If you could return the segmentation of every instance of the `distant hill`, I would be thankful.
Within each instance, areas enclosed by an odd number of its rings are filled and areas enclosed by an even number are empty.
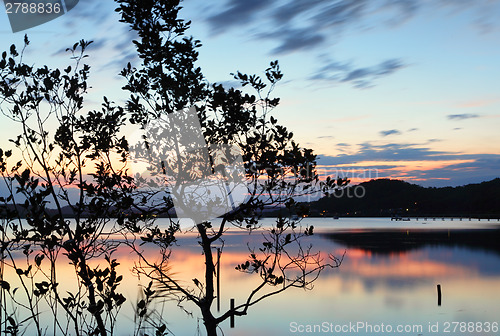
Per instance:
[[[351,186],[337,194],[308,203],[310,216],[349,216],[362,217],[415,216],[452,216],[492,218],[500,219],[500,177],[491,181],[457,187],[427,188],[399,180],[379,179]],[[286,209],[269,208],[264,210],[264,217],[273,217],[278,215],[289,216]],[[74,216],[71,208],[66,206],[62,210],[64,216],[70,218]],[[0,208],[0,217],[3,217],[4,204]],[[50,215],[56,215],[56,210],[49,210]],[[169,216],[175,216],[173,209]],[[10,204],[7,208],[13,208]]]
[[[392,216],[396,215],[407,216],[478,216],[496,218],[500,215],[500,178],[486,182],[456,187],[435,188],[435,187],[426,188],[400,180],[380,179],[362,183],[357,186],[351,186],[346,190],[329,197],[325,197],[310,203],[310,210],[311,216],[318,216],[322,215],[329,216],[337,215],[342,216]],[[356,195],[364,197],[355,197]]]

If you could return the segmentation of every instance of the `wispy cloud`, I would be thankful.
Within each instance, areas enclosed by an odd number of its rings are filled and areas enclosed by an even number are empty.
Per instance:
[[[369,143],[359,144],[359,150],[354,153],[344,153],[334,156],[320,155],[318,163],[323,166],[329,166],[335,169],[344,171],[352,169],[360,170],[362,166],[364,170],[377,171],[377,177],[386,177],[399,178],[425,185],[432,186],[461,185],[489,180],[499,177],[500,159],[500,154],[465,154],[448,151],[437,151],[421,144],[402,144],[394,143],[383,145],[376,145]]]
[[[447,116],[447,118],[450,120],[462,120],[478,118],[481,116],[477,114],[452,114]]]
[[[275,45],[271,49],[271,55],[299,52],[315,53],[319,64],[325,64],[310,78],[314,80],[329,81],[337,83],[346,83],[361,89],[371,88],[376,85],[375,79],[393,74],[406,66],[406,62],[389,54],[386,60],[373,66],[353,65],[349,62],[325,61],[319,56],[326,52],[331,53],[335,46],[344,36],[346,31],[378,27],[391,27],[397,24],[403,24],[413,18],[424,9],[428,11],[441,11],[445,16],[460,11],[467,11],[475,24],[482,27],[498,21],[495,15],[500,9],[500,2],[484,0],[438,0],[434,1],[414,0],[344,0],[340,1],[322,0],[288,0],[276,1],[254,0],[250,1],[238,0],[228,0],[224,3],[211,2],[207,11],[211,13],[205,20],[213,34],[217,34],[237,30],[243,37],[268,40]]]
[[[262,33],[270,33],[266,37],[273,40],[279,45],[273,52],[280,52],[296,50],[303,50],[309,41],[302,39],[294,44],[290,44],[291,33],[300,32],[301,36],[315,36],[317,40],[331,42],[331,37],[340,38],[345,31],[351,28],[362,27],[368,18],[373,21],[371,25],[388,25],[401,24],[416,16],[422,9],[435,10],[442,10],[451,14],[457,11],[469,11],[474,24],[484,30],[485,25],[497,24],[496,14],[500,8],[498,1],[480,0],[438,0],[434,1],[414,0],[345,0],[341,1],[321,0],[290,0],[276,1],[254,0],[250,1],[238,0],[228,0],[223,6],[216,2],[212,3],[210,9],[212,13],[206,20],[212,32],[218,34],[229,30],[235,27],[242,29],[258,38],[262,38]]]
[[[241,0],[230,0],[223,6],[212,5],[212,14],[206,20],[213,33],[217,34],[227,31],[236,26],[240,28],[248,27],[254,37],[274,40],[278,46],[272,52],[276,54],[302,50],[308,47],[319,46],[328,40],[334,30],[338,32],[355,23],[369,12],[371,2],[367,0],[349,0],[332,2],[328,0],[287,0],[279,2],[260,0],[245,1]]]
[[[257,17],[258,13],[270,5],[271,2],[264,0],[240,1],[242,0],[231,0],[223,7],[227,9],[212,15],[207,18],[207,22],[210,24],[212,31],[216,34],[221,33],[235,26],[239,26],[247,24]]]
[[[344,83],[350,83],[357,88],[366,88],[374,86],[374,81],[382,77],[390,75],[407,66],[401,59],[390,59],[369,67],[355,67],[348,63],[344,63],[333,61],[329,62],[317,71],[311,78],[313,80],[320,80]]]
[[[416,144],[405,144],[393,143],[382,145],[375,145],[369,142],[365,142],[358,145],[358,149],[356,153],[352,154],[342,154],[334,157],[330,156],[322,156],[321,164],[334,164],[338,165],[343,164],[353,164],[368,161],[379,161],[383,160],[400,161],[407,161],[420,160],[435,159],[437,156],[444,160],[451,158],[453,154],[446,152],[432,150],[424,145]]]
[[[391,130],[388,130],[380,131],[379,134],[384,137],[391,135],[398,135],[402,133],[398,130],[394,129]]]
[[[322,44],[326,39],[324,35],[320,33],[307,29],[295,28],[291,29],[287,28],[282,30],[268,33],[265,33],[259,36],[266,38],[272,38],[279,35],[280,42],[279,46],[278,46],[272,50],[272,54],[283,54],[295,51],[302,50],[307,50],[313,48]]]

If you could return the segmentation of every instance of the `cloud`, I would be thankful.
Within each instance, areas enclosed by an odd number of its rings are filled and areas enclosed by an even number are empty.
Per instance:
[[[343,26],[353,23],[366,15],[369,11],[368,6],[370,2],[367,0],[346,0],[344,1],[339,1],[332,3],[329,1],[324,2],[325,6],[322,7],[318,14],[314,16],[312,20],[319,23],[322,27]]]
[[[472,20],[473,25],[482,33],[489,33],[496,27],[498,27],[498,14],[500,10],[500,1],[482,0],[439,0],[434,4],[445,9],[450,9],[451,14],[455,14],[460,11],[468,11]]]
[[[269,37],[273,36],[280,35],[280,45],[272,50],[272,54],[283,54],[295,51],[301,50],[305,50],[321,45],[325,41],[325,37],[321,34],[307,29],[287,29],[281,31],[275,32],[271,34],[264,34],[260,36],[265,37]]]
[[[368,142],[359,144],[359,150],[353,154],[342,154],[334,157],[330,156],[321,156],[321,164],[330,164],[334,165],[353,164],[366,161],[406,161],[434,159],[438,156],[442,156],[448,153],[445,152],[433,151],[427,147],[423,147],[416,144],[398,144],[394,143],[383,145],[373,145]]]
[[[350,83],[357,88],[364,88],[373,87],[376,79],[392,74],[401,69],[407,66],[401,59],[389,59],[370,67],[361,67],[355,68],[349,63],[344,63],[336,61],[330,61],[316,72],[310,79],[344,83]]]
[[[451,114],[453,115],[448,115],[447,118],[451,120],[462,120],[469,119],[477,118],[481,117],[477,114]]]
[[[412,0],[344,0],[340,1],[322,0],[288,0],[276,1],[254,0],[250,1],[240,0],[229,0],[223,5],[211,5],[212,15],[205,19],[213,33],[218,34],[229,30],[237,26],[245,36],[252,35],[260,39],[263,35],[279,44],[272,52],[278,53],[302,50],[311,45],[307,39],[301,38],[294,43],[290,43],[293,32],[301,32],[300,37],[313,36],[317,42],[313,46],[320,47],[332,44],[333,40],[341,38],[345,31],[349,29],[384,26],[389,27],[407,22],[424,9],[431,11],[441,11],[445,15],[451,15],[459,11],[467,11],[473,23],[483,31],[489,27],[496,24],[497,18],[495,14],[500,8],[498,1],[478,0],[438,0],[434,1]]]
[[[347,31],[373,29],[392,27],[396,24],[403,24],[423,12],[436,12],[440,15],[452,15],[459,11],[466,12],[471,21],[483,31],[485,26],[497,25],[495,15],[500,9],[500,1],[476,0],[438,0],[434,1],[414,0],[291,0],[272,1],[258,0],[249,1],[240,0],[227,0],[222,6],[216,2],[210,2],[210,16],[203,15],[211,31],[215,34],[237,30],[239,35],[256,40],[267,40],[273,44],[270,52],[273,56],[298,52],[316,53],[318,65],[326,62],[319,57],[319,53],[331,53],[337,43],[343,39]],[[406,66],[401,59],[389,55],[387,60],[372,66],[354,65],[347,63],[329,62],[326,67],[322,67],[309,79],[349,84],[358,89],[366,89],[376,86],[375,79],[393,74]],[[200,11],[207,9],[200,5]]]
[[[279,54],[307,49],[308,48],[326,46],[333,36],[338,36],[346,28],[356,23],[380,5],[371,6],[373,2],[366,0],[346,0],[333,2],[329,0],[286,0],[279,2],[260,0],[247,1],[241,0],[231,0],[224,6],[213,6],[213,14],[205,19],[213,33],[218,34],[238,26],[241,30],[246,32],[245,35],[260,39],[265,38],[273,41],[278,45],[271,52],[275,54]]]
[[[420,144],[402,144],[394,143],[383,145],[376,145],[366,142],[359,145],[359,149],[356,153],[346,154],[340,154],[336,156],[319,155],[318,164],[329,167],[334,170],[339,169],[346,171],[352,169],[358,171],[377,171],[377,178],[387,177],[398,178],[428,186],[454,186],[485,181],[500,177],[500,154],[464,154],[456,152],[437,151]],[[414,168],[406,162],[415,162]],[[402,164],[394,164],[400,162]]]
[[[224,7],[228,9],[208,17],[207,20],[211,27],[213,32],[217,34],[235,26],[241,26],[251,22],[256,16],[257,13],[269,6],[270,2],[266,0],[254,0],[250,1],[240,0],[230,0],[228,4]]]
[[[84,22],[90,26],[101,25],[111,19],[118,14],[114,12],[115,6],[114,2],[98,0],[88,0],[84,1],[80,1],[78,5],[64,16],[65,20],[65,24],[67,28],[76,28],[78,22]],[[76,31],[72,31],[73,37],[78,35]]]
[[[441,168],[426,170],[412,170],[405,172],[410,176],[415,176],[415,180],[420,180],[419,183],[426,186],[458,186],[473,183],[477,183],[494,179],[500,177],[499,173],[500,161],[500,155],[492,154],[477,154],[475,155],[458,155],[457,159],[471,160],[470,162],[451,164]]]
[[[379,132],[381,136],[385,137],[391,135],[398,135],[402,133],[398,130],[394,129],[390,130],[381,131]]]
[[[322,0],[296,0],[294,1],[290,1],[278,7],[273,10],[272,15],[273,19],[278,23],[282,24],[289,23],[297,17],[301,17],[315,9],[315,8],[322,3]]]
[[[388,22],[394,25],[400,24],[405,22],[416,15],[421,6],[421,2],[418,0],[390,0],[386,2],[385,10],[386,9],[390,10],[395,8],[398,15],[394,15]]]
[[[371,67],[365,68],[361,68],[353,70],[347,73],[345,77],[340,81],[346,82],[364,79],[374,79],[378,77],[385,76],[391,74],[406,66],[400,59],[390,59],[385,61],[384,61],[377,65]]]
[[[336,137],[332,136],[319,136],[316,138],[321,139],[332,139]]]

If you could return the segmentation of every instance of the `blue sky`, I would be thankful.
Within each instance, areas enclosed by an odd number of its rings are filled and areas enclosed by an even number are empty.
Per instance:
[[[459,185],[484,181],[500,176],[500,66],[500,1],[484,0],[379,0],[336,1],[314,0],[251,1],[241,0],[215,1],[188,0],[183,3],[182,17],[192,21],[191,35],[202,41],[199,64],[210,83],[217,82],[232,83],[231,72],[239,71],[261,74],[272,60],[279,59],[285,78],[275,91],[283,103],[276,111],[277,119],[291,129],[302,145],[313,148],[320,157],[321,171],[338,173],[357,178],[380,177],[398,178],[428,186]],[[120,88],[123,83],[117,74],[128,61],[137,63],[131,41],[135,37],[118,19],[112,0],[82,0],[75,8],[63,16],[43,25],[18,33],[12,34],[6,13],[0,10],[0,49],[5,50],[13,43],[20,45],[26,32],[32,42],[24,59],[32,63],[63,67],[71,62],[64,50],[80,39],[94,40],[89,61],[92,66],[91,91],[87,101],[86,109],[97,109],[104,94],[117,103],[127,98]],[[0,148],[16,130],[2,119]]]

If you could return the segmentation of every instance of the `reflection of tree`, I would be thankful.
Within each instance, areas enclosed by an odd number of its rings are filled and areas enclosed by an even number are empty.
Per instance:
[[[329,234],[322,234],[322,236],[349,247],[357,248],[379,254],[391,254],[395,253],[421,249],[430,246],[439,246],[462,247],[477,250],[491,251],[500,254],[500,247],[497,242],[500,237],[500,230],[496,228],[492,229],[469,229],[465,230],[455,229],[446,230],[436,229],[422,230],[424,229],[410,230],[389,230],[385,231],[381,230],[376,231],[372,230],[361,232],[340,232]]]
[[[270,95],[282,76],[278,63],[273,61],[265,73],[267,84],[258,76],[249,76],[238,72],[233,76],[244,86],[251,87],[257,94],[252,95],[233,88],[227,89],[220,85],[207,86],[204,82],[201,70],[194,65],[198,55],[196,49],[200,43],[184,35],[190,24],[177,18],[178,6],[172,2],[160,1],[137,4],[133,1],[119,0],[121,17],[140,37],[135,43],[143,65],[137,69],[128,65],[121,74],[129,81],[125,87],[131,94],[127,107],[132,122],[139,124],[146,133],[143,143],[135,153],[140,158],[150,157],[153,164],[144,171],[154,172],[149,178],[142,176],[136,180],[137,186],[147,195],[143,207],[155,203],[155,211],[168,212],[185,191],[183,187],[188,181],[197,181],[217,171],[220,167],[208,149],[235,146],[241,148],[246,198],[243,203],[228,213],[223,214],[220,225],[215,226],[208,220],[213,212],[206,204],[199,206],[207,195],[198,195],[187,201],[179,202],[183,212],[192,214],[200,246],[204,256],[204,279],[193,279],[193,285],[189,286],[172,275],[175,265],[171,265],[169,257],[175,250],[175,236],[179,230],[177,222],[172,220],[169,229],[152,231],[141,237],[141,243],[156,243],[162,256],[160,261],[147,260],[137,240],[129,238],[128,243],[138,254],[140,259],[135,271],[157,282],[159,296],[173,299],[180,303],[188,301],[200,309],[208,335],[217,335],[217,325],[230,317],[247,314],[249,308],[266,298],[292,287],[308,288],[325,267],[336,267],[341,262],[331,255],[329,262],[301,243],[301,237],[313,234],[313,227],[302,229],[298,220],[278,218],[275,225],[268,231],[261,246],[250,247],[250,258],[236,267],[238,271],[260,275],[261,283],[249,292],[248,299],[218,316],[214,315],[215,285],[217,277],[214,247],[223,247],[224,234],[230,224],[249,231],[258,228],[260,215],[265,208],[284,206],[301,217],[306,211],[294,202],[293,196],[305,193],[317,182],[315,157],[311,150],[302,148],[293,140],[293,134],[277,123],[271,112],[280,102]],[[184,119],[189,115],[178,111],[190,106],[195,106],[203,137],[189,121],[149,127],[162,117]],[[162,183],[154,171],[161,173],[167,184],[166,192],[144,187]],[[335,189],[338,185],[330,179],[325,189]],[[209,198],[217,204],[221,204],[217,197]],[[340,187],[345,184],[346,180],[339,180]],[[147,312],[147,306],[143,306],[143,313]],[[204,186],[196,182],[195,187]]]

